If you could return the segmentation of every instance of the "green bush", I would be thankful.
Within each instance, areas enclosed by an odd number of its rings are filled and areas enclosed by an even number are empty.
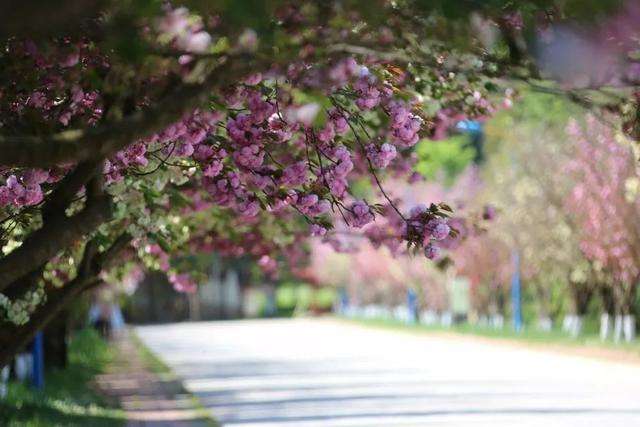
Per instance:
[[[331,308],[337,294],[333,288],[324,288],[316,289],[308,284],[287,282],[279,286],[276,291],[276,302],[278,314],[282,316],[289,316],[294,314],[294,312],[305,312],[313,308],[323,310],[327,310]]]
[[[296,310],[304,312],[309,310],[311,308],[314,297],[314,289],[310,286],[306,284],[300,284],[297,288],[296,293],[297,301],[296,306]]]
[[[296,307],[297,301],[296,288],[294,284],[290,283],[287,283],[280,286],[276,289],[276,304],[277,310],[279,315],[291,315]]]
[[[314,304],[318,309],[325,310],[330,310],[336,300],[337,294],[334,288],[327,287],[323,287],[315,291],[314,296]]]
[[[416,171],[430,180],[434,180],[438,178],[443,178],[446,184],[451,185],[455,179],[471,162],[474,157],[475,150],[469,144],[469,135],[456,135],[448,139],[440,141],[422,140],[416,147],[416,151],[419,160],[416,166]]]

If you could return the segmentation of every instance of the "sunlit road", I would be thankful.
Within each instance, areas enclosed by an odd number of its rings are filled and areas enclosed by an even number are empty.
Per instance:
[[[355,426],[463,426],[623,427],[640,426],[640,367],[470,340],[402,333],[363,327],[331,320],[269,320],[251,321],[186,323],[137,328],[141,339],[183,378],[186,385],[224,426],[260,427]]]

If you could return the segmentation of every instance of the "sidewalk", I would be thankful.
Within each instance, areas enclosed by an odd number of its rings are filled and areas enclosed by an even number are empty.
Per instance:
[[[125,331],[120,338],[114,339],[113,345],[117,346],[118,356],[106,373],[97,377],[96,381],[98,389],[110,398],[117,400],[126,413],[128,427],[208,427],[218,425],[199,408],[197,400],[185,391],[180,382],[169,372],[160,372],[159,366],[154,366],[129,331]]]

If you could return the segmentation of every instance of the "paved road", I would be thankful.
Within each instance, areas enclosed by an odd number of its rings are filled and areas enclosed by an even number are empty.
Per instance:
[[[331,320],[301,320],[288,320],[185,323],[137,328],[142,340],[184,378],[186,387],[193,392],[224,426],[251,427],[378,427],[410,426],[501,427],[588,427],[593,426],[616,427],[640,426],[640,367],[470,340],[402,333],[363,327]]]

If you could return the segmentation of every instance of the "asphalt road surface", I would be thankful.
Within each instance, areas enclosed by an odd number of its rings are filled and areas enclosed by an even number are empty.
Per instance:
[[[297,319],[186,323],[136,328],[140,338],[182,378],[185,384],[224,426],[261,427],[339,427],[451,426],[462,427],[538,427],[629,427],[640,426],[640,366],[610,362],[471,339],[415,334],[370,328],[330,319]]]

